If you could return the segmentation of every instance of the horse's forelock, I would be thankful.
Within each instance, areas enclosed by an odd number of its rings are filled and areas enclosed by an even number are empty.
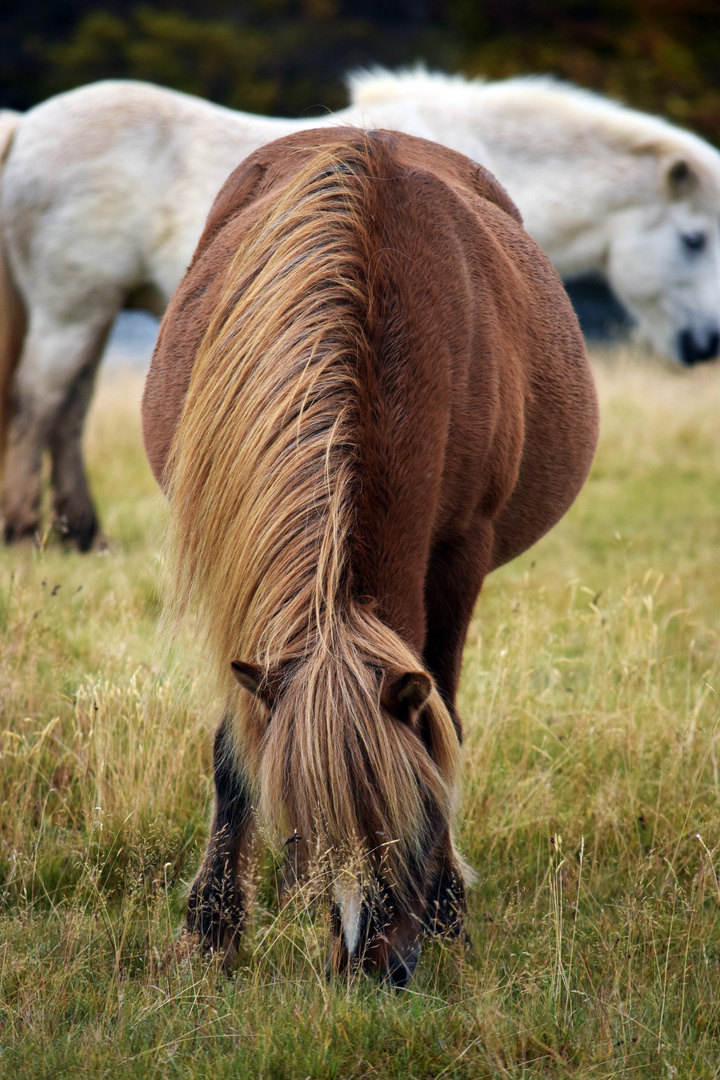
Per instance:
[[[367,611],[351,606],[336,626],[332,652],[319,645],[294,667],[275,706],[260,746],[247,748],[258,760],[261,814],[279,836],[296,833],[328,853],[336,869],[348,863],[386,868],[398,895],[413,888],[407,870],[442,823],[446,825],[452,812],[459,745],[448,710],[434,687],[423,703],[427,746],[412,727],[391,717],[382,706],[378,672],[399,667],[418,670],[419,662],[402,640]]]

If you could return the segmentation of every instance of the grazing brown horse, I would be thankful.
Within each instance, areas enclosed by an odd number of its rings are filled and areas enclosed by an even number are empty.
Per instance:
[[[568,509],[588,473],[597,437],[597,402],[578,324],[551,264],[526,234],[509,196],[485,170],[453,151],[402,134],[341,129],[299,133],[272,143],[245,159],[217,197],[193,260],[164,318],[144,395],[143,418],[147,456],[170,501],[169,543],[176,609],[195,608],[228,695],[227,711],[215,737],[216,802],[209,847],[190,896],[187,928],[221,951],[232,951],[247,905],[247,873],[256,821],[323,853],[333,877],[333,965],[377,971],[404,986],[416,966],[422,931],[460,932],[465,896],[450,831],[461,731],[455,708],[464,638],[484,576],[538,540]]]

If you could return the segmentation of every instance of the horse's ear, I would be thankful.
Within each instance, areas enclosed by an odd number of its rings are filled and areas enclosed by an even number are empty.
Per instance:
[[[407,722],[412,720],[414,716],[425,703],[432,690],[432,683],[429,677],[425,672],[419,671],[400,672],[396,670],[390,670],[385,673],[382,684],[380,697],[383,707],[396,719]]]
[[[266,704],[271,705],[270,695],[262,669],[257,665],[247,663],[240,661],[231,661],[231,667],[233,675],[238,684],[255,696],[261,698]]]
[[[666,180],[671,198],[683,198],[693,191],[697,186],[698,178],[691,165],[684,159],[678,159],[671,163],[667,169]]]

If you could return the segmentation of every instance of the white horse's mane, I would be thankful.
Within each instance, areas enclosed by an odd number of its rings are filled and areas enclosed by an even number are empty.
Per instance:
[[[703,173],[716,199],[720,194],[720,153],[699,137],[661,118],[637,111],[593,92],[545,75],[521,76],[494,82],[429,71],[420,65],[393,72],[379,67],[352,72],[346,79],[353,103],[368,106],[381,103],[409,101],[431,103],[436,107],[466,112],[476,107],[480,116],[486,111],[502,112],[505,126],[514,112],[521,113],[523,130],[527,138],[529,112],[536,113],[540,132],[546,137],[552,128],[559,143],[572,142],[577,150],[578,141],[596,146],[599,154],[603,143],[618,151],[632,154],[649,153],[671,160],[690,157]]]

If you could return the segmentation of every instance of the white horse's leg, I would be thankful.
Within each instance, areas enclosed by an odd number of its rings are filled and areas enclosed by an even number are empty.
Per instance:
[[[63,532],[84,551],[91,545],[96,529],[96,518],[84,473],[80,443],[83,424],[92,390],[94,377],[113,315],[113,311],[99,322],[56,325],[35,317],[31,322],[13,384],[12,413],[9,424],[3,495],[4,531],[6,543],[33,537],[40,528],[42,455],[50,445],[54,454],[53,483],[57,485],[54,509],[62,515]]]
[[[50,433],[49,444],[52,461],[52,490],[55,527],[65,539],[73,541],[81,552],[89,550],[98,531],[98,522],[88,485],[82,451],[82,441],[83,429],[94,387],[97,366],[97,361],[84,368],[71,385],[66,401]]]

